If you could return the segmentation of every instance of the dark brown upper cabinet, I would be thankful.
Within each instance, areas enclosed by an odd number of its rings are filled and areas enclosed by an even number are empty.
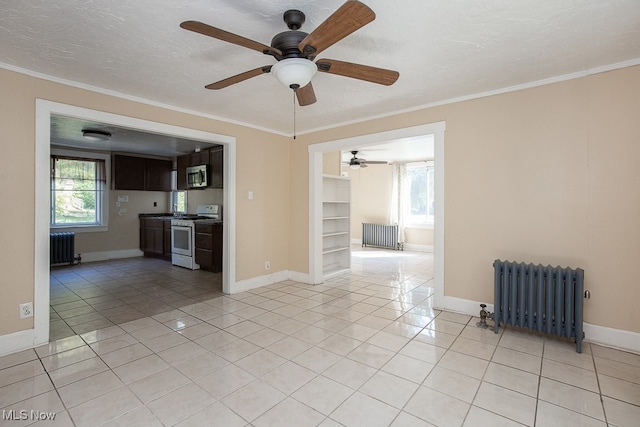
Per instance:
[[[210,152],[210,181],[211,179],[210,187],[215,188],[223,188],[223,146],[218,146],[220,147],[215,147],[209,150]]]
[[[171,191],[171,183],[172,161],[168,160],[154,159],[122,155],[112,155],[113,190],[163,191]]]

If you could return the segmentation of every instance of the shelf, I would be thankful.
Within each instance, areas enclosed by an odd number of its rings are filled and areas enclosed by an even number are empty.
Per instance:
[[[330,253],[334,253],[347,250],[347,252],[350,248],[349,247],[341,246],[336,246],[338,247],[334,247],[323,249],[323,255],[329,254]]]
[[[350,234],[349,231],[336,231],[334,232],[324,233],[322,236],[323,238],[337,236],[345,235],[349,235]]]
[[[321,208],[322,212],[322,236],[323,280],[336,275],[350,271],[350,233],[351,207],[350,203],[351,183],[349,178],[327,175],[323,175],[323,188]]]

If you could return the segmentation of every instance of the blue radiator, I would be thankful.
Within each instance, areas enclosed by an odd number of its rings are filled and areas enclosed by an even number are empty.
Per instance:
[[[50,233],[50,265],[61,264],[74,264],[76,259],[75,254],[75,232],[56,232],[54,233]]]
[[[498,333],[499,322],[532,330],[575,339],[577,352],[581,354],[581,343],[584,337],[583,328],[583,311],[584,271],[580,269],[563,268],[497,260],[493,263],[495,278],[494,318],[495,322],[494,331]]]

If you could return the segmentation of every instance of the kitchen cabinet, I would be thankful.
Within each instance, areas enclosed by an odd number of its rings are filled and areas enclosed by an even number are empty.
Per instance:
[[[113,155],[112,160],[113,188],[117,190],[139,190],[141,191],[145,189],[145,179],[144,158],[120,155]]]
[[[197,264],[199,264],[201,269],[208,270],[215,272],[220,272],[222,268],[223,234],[223,228],[222,223],[201,223],[195,222],[195,259]]]
[[[210,182],[208,187],[213,188],[223,188],[223,146],[215,146],[215,147],[197,152],[187,154],[177,157],[177,190],[188,190],[187,184],[186,171],[188,166],[196,166],[205,164],[209,166],[209,178]]]
[[[209,150],[202,150],[199,152],[194,152],[189,154],[189,158],[190,162],[189,166],[197,166],[206,164],[208,165],[210,161],[209,156]]]
[[[210,162],[210,187],[215,188],[223,188],[223,146],[219,146],[213,148],[209,150]]]
[[[171,258],[171,220],[167,220],[159,218],[140,218],[140,250],[143,251],[145,256],[154,257],[159,257],[169,259]]]
[[[168,160],[146,158],[122,155],[112,155],[113,190],[163,191],[171,191],[171,182],[172,162]]]
[[[164,233],[163,246],[163,256],[166,258],[171,259],[172,249],[171,220],[163,220],[163,229]]]
[[[190,155],[185,155],[177,157],[177,190],[187,190],[187,182],[186,171],[190,164]]]
[[[172,163],[171,161],[156,159],[145,159],[145,191],[171,191],[171,181]]]

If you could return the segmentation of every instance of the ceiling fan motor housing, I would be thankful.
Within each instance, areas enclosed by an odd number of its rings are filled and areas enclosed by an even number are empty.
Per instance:
[[[288,58],[297,58],[302,57],[301,53],[298,47],[299,44],[308,34],[304,32],[295,30],[282,32],[273,37],[271,42],[271,46],[281,51],[283,56],[277,60]]]
[[[271,46],[283,52],[281,56],[275,58],[279,60],[287,58],[297,58],[304,57],[301,53],[298,47],[301,41],[309,35],[306,32],[298,31],[305,21],[305,15],[302,11],[291,9],[293,10],[287,10],[283,15],[283,19],[290,31],[282,32],[274,36],[271,42]]]

